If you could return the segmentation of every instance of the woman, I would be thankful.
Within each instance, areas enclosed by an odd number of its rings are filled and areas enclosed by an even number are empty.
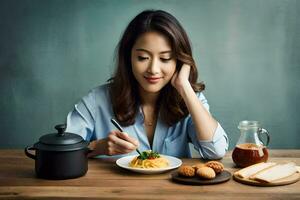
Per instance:
[[[128,25],[118,45],[117,60],[117,68],[115,74],[108,84],[95,88],[76,105],[73,111],[68,114],[67,121],[67,131],[77,133],[90,142],[90,146],[94,151],[88,155],[91,157],[100,155],[123,156],[130,153],[134,155],[136,147],[141,151],[152,149],[160,153],[180,157],[190,157],[191,154],[188,143],[192,143],[203,159],[218,159],[223,157],[228,147],[228,140],[225,132],[220,125],[209,113],[209,106],[205,97],[201,92],[204,88],[204,84],[197,82],[197,70],[192,55],[191,47],[186,33],[178,21],[167,12],[159,10],[146,10],[135,17]],[[124,127],[124,132],[117,131],[110,121],[113,117]]]

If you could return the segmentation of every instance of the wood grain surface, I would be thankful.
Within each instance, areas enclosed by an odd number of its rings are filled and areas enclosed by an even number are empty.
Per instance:
[[[172,171],[167,173],[155,175],[144,175],[124,170],[116,166],[114,159],[89,159],[89,169],[86,175],[80,178],[67,180],[50,180],[36,179],[34,171],[34,161],[28,158],[24,155],[23,150],[0,150],[0,199],[173,199],[231,199],[300,199],[300,182],[284,186],[270,187],[263,187],[251,186],[239,183],[231,179],[224,183],[213,185],[185,185],[173,182],[170,175]],[[269,161],[279,162],[282,161],[292,161],[300,165],[300,150],[271,150]],[[224,165],[226,170],[232,173],[238,170],[234,165],[231,158],[231,152],[228,152],[226,156],[221,161]],[[182,159],[183,163],[191,165],[204,161],[194,158],[192,159]]]

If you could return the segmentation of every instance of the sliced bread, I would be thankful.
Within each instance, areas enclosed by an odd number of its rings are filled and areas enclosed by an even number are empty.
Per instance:
[[[263,170],[262,170],[255,174],[249,177],[249,179],[258,181],[270,183],[280,179],[285,178],[292,175],[297,172],[297,169],[295,163],[291,162],[287,162],[289,163],[279,164],[277,164]]]
[[[250,176],[255,174],[260,171],[270,167],[276,165],[276,163],[268,162],[267,163],[263,162],[262,163],[258,163],[242,169],[234,173],[238,176],[242,178],[249,178]]]

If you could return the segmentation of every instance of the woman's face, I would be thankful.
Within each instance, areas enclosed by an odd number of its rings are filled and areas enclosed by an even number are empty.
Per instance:
[[[131,51],[131,55],[132,69],[134,76],[138,82],[140,87],[145,92],[152,93],[156,93],[160,91],[171,79],[176,69],[176,59],[173,57],[170,43],[167,37],[157,32],[147,32],[140,36],[136,41]]]

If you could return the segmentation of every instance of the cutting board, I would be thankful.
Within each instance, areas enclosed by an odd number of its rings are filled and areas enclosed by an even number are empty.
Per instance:
[[[232,176],[230,172],[225,170],[224,171],[218,174],[217,174],[215,178],[210,180],[202,179],[201,178],[197,176],[191,177],[183,177],[179,175],[177,171],[171,173],[172,180],[179,183],[191,185],[208,185],[222,183],[227,181],[230,180],[231,176]]]
[[[277,181],[270,183],[258,182],[258,181],[242,178],[238,176],[235,174],[233,174],[233,179],[238,182],[249,185],[262,186],[268,187],[269,186],[275,186],[286,185],[294,183],[300,180],[300,173],[294,173],[294,174],[285,178],[277,180]]]

